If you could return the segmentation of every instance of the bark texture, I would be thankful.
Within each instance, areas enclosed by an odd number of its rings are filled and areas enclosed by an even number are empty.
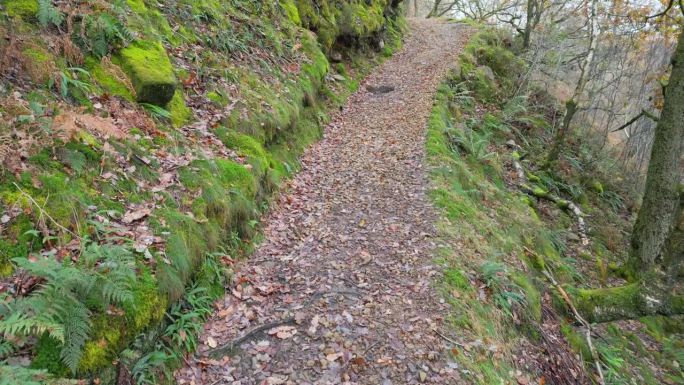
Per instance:
[[[674,244],[665,248],[668,237],[678,235],[676,230],[681,223],[680,190],[682,171],[679,166],[684,147],[684,34],[681,34],[672,61],[672,69],[669,82],[665,90],[665,103],[658,122],[653,143],[642,205],[634,227],[631,244],[631,263],[636,273],[651,271],[656,264],[667,270],[672,266],[662,266],[680,260],[682,255],[665,255],[668,248],[672,252],[681,251],[681,238],[678,247]]]

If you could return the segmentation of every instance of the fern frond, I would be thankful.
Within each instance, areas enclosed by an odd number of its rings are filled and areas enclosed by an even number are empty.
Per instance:
[[[0,360],[8,356],[14,352],[15,350],[15,346],[7,341],[5,340],[0,339]]]
[[[33,317],[20,313],[14,313],[9,316],[0,320],[0,333],[5,335],[16,336],[41,335],[47,333],[54,338],[63,342],[65,338],[64,327],[59,323],[52,319],[43,317]]]
[[[36,16],[41,26],[47,27],[51,24],[56,26],[60,26],[64,20],[64,15],[56,8],[52,4],[51,0],[38,0],[38,11]]]
[[[70,308],[65,318],[65,336],[64,343],[60,352],[60,358],[69,369],[75,374],[82,356],[83,351],[83,347],[88,339],[91,328],[90,317],[90,311],[84,306],[80,304]]]

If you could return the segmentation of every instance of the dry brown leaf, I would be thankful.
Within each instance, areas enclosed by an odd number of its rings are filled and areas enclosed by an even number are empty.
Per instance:
[[[268,334],[271,335],[275,335],[277,338],[282,339],[286,339],[290,338],[297,333],[297,329],[295,327],[291,326],[280,326],[269,330]]]
[[[151,210],[147,208],[141,208],[134,210],[130,210],[125,213],[121,221],[126,224],[130,224],[134,222],[142,219],[150,215]]]

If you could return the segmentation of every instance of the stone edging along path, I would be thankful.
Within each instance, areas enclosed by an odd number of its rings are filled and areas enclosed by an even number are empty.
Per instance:
[[[454,64],[470,33],[468,26],[440,21],[415,19],[409,22],[411,28],[403,49],[375,70],[325,129],[324,138],[306,151],[302,159],[302,168],[265,220],[264,240],[252,257],[236,266],[235,286],[217,305],[216,313],[205,326],[199,351],[175,375],[179,384],[409,384],[418,383],[451,384],[459,377],[449,359],[446,341],[437,333],[448,310],[430,284],[439,270],[432,262],[434,212],[426,196],[428,186],[424,152],[425,129],[436,88]],[[224,347],[217,351],[208,345]]]

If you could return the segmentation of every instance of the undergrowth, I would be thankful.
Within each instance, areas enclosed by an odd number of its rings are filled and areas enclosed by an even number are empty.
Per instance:
[[[620,280],[634,197],[633,187],[621,180],[611,155],[591,141],[591,135],[579,133],[564,151],[562,166],[555,170],[538,170],[535,166],[542,158],[553,129],[545,117],[554,115],[556,107],[542,91],[516,83],[525,64],[512,52],[514,45],[505,32],[482,28],[471,40],[461,57],[460,66],[439,88],[428,126],[426,150],[431,168],[432,199],[441,214],[436,260],[445,270],[439,286],[443,296],[453,306],[447,320],[461,344],[451,349],[465,382],[483,384],[554,383],[554,362],[567,362],[553,357],[566,351],[577,362],[586,362],[583,371],[591,380],[582,380],[575,368],[560,365],[555,371],[578,376],[569,379],[572,383],[593,382],[593,361],[582,333],[575,325],[565,303],[545,276],[550,274],[563,285],[574,287],[590,287],[609,280]],[[682,356],[683,346],[681,319],[654,318],[596,326],[594,342],[608,384],[682,384]],[[588,215],[591,243],[589,251],[580,248],[575,219],[558,207],[524,193],[517,188],[513,159],[523,162],[533,189],[553,193],[577,202]],[[522,147],[511,148],[511,141]]]

